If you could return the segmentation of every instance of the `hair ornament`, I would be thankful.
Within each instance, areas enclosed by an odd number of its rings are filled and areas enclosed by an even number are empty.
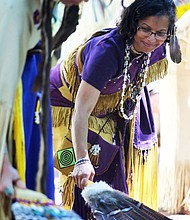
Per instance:
[[[171,31],[169,39],[169,48],[171,60],[175,63],[180,63],[182,59],[182,56],[179,43],[178,39],[176,35],[176,33],[177,27],[174,25]]]

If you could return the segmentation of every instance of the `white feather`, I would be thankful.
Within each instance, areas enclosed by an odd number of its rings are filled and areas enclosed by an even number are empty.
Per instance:
[[[96,182],[89,185],[85,187],[81,194],[85,201],[88,203],[90,202],[90,197],[92,197],[103,193],[107,191],[108,191],[112,192],[113,190],[106,182],[100,181],[101,182]]]

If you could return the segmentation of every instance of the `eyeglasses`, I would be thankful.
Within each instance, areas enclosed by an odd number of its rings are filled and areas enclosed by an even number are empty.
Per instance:
[[[137,28],[137,32],[138,30],[141,34],[142,35],[145,37],[149,37],[153,34],[157,40],[166,40],[166,39],[168,35],[167,33],[163,32],[154,32],[147,28],[140,26],[138,26]]]

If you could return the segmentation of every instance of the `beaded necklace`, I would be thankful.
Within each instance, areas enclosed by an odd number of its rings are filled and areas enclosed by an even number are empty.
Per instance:
[[[137,108],[137,103],[140,101],[141,97],[141,92],[145,85],[145,81],[147,77],[148,68],[150,61],[151,53],[149,53],[145,54],[144,58],[144,62],[142,64],[141,69],[138,75],[137,80],[131,81],[131,79],[129,71],[131,64],[132,66],[132,61],[130,64],[130,46],[127,42],[126,44],[125,51],[124,63],[124,67],[123,71],[124,77],[122,88],[122,95],[120,103],[120,111],[124,119],[129,120],[133,119],[134,115],[135,112],[136,114]],[[130,94],[130,98],[129,96],[125,101],[125,95],[127,91],[125,90],[128,90]],[[130,112],[132,106],[132,110],[133,109],[131,113]],[[125,103],[125,108],[124,106]],[[128,115],[126,114],[129,113]],[[127,86],[128,84],[128,88]]]

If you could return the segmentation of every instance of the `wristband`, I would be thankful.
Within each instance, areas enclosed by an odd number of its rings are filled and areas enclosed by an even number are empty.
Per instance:
[[[82,158],[78,160],[77,160],[75,164],[75,167],[85,163],[90,163],[89,159],[87,158]]]

